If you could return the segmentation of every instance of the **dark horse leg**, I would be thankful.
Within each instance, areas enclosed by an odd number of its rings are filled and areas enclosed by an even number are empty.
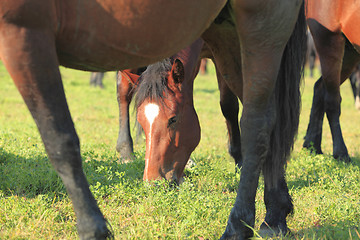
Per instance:
[[[326,29],[317,22],[309,20],[309,26],[312,32],[316,46],[318,51],[322,69],[322,77],[316,83],[314,87],[314,94],[309,123],[303,146],[307,148],[314,146],[316,153],[322,153],[321,148],[322,129],[324,113],[326,112],[331,131],[333,143],[333,156],[337,159],[341,159],[346,162],[350,160],[346,146],[344,142],[341,130],[339,118],[341,112],[340,107],[341,101],[340,90],[340,86],[350,75],[356,65],[360,61],[359,55],[349,42],[339,33],[333,33]]]
[[[81,239],[104,239],[112,236],[106,225],[106,220],[100,211],[94,198],[89,189],[89,186],[82,169],[82,160],[80,154],[79,140],[74,128],[66,100],[59,70],[59,65],[56,53],[53,32],[45,30],[20,28],[14,25],[1,28],[8,30],[5,32],[0,32],[2,43],[0,55],[33,117],[41,134],[42,139],[51,162],[57,172],[61,178],[72,201],[77,219],[77,228]],[[6,37],[2,36],[6,33]]]
[[[225,7],[219,16],[202,37],[211,49],[218,69],[229,87],[236,96],[243,100],[243,110],[241,120],[241,138],[243,162],[239,187],[235,203],[228,220],[227,227],[221,239],[247,239],[253,236],[253,231],[247,226],[254,227],[255,219],[255,196],[261,171],[263,171],[266,189],[265,195],[268,213],[265,221],[269,221],[269,227],[278,232],[287,233],[286,216],[292,209],[291,197],[289,197],[284,175],[284,166],[291,150],[298,124],[299,114],[300,91],[299,90],[301,71],[305,57],[305,47],[300,44],[306,45],[306,27],[303,7],[299,17],[300,23],[295,32],[295,36],[286,51],[285,58],[283,58],[284,49],[293,29],[301,2],[285,1],[276,5],[282,8],[275,11],[270,3],[263,8],[258,8],[258,3],[242,1],[241,3],[237,2],[233,5],[227,5],[228,9],[232,8],[235,13],[232,18]],[[236,19],[236,23],[232,23],[230,19]],[[282,71],[279,73],[282,58]],[[287,57],[294,58],[298,61],[293,61]],[[282,203],[277,205],[278,199]],[[277,29],[272,32],[268,29]],[[279,194],[286,197],[281,198]]]
[[[230,155],[234,158],[235,162],[235,166],[239,168],[242,166],[241,144],[240,133],[238,116],[239,114],[239,106],[238,97],[231,91],[226,83],[223,78],[221,73],[217,70],[216,70],[218,82],[220,93],[220,104],[223,116],[225,117],[228,131],[229,139],[229,145],[228,150]]]

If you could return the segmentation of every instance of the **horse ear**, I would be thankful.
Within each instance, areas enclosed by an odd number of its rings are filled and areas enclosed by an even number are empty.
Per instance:
[[[171,70],[171,74],[173,79],[176,84],[184,82],[183,81],[185,76],[185,72],[183,64],[179,59],[175,59]]]

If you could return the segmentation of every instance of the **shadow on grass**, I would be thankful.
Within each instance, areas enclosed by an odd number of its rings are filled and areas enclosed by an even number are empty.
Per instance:
[[[295,172],[287,171],[287,175],[296,174],[292,177],[289,177],[287,182],[289,189],[300,189],[308,187],[320,181],[324,184],[324,179],[330,179],[331,180],[333,176],[339,176],[339,181],[346,181],[344,173],[349,172],[357,172],[360,167],[360,155],[353,157],[351,163],[346,163],[336,159],[332,155],[324,154],[317,154],[310,150],[304,149],[295,157],[300,159],[301,165],[297,166],[298,169],[302,169],[302,171]],[[299,161],[297,159],[292,159],[291,162]]]
[[[55,171],[46,155],[39,153],[30,154],[31,157],[26,157],[6,151],[0,146],[0,190],[4,196],[18,195],[28,198],[33,198],[41,194],[49,194],[53,193],[59,196],[66,195],[65,187]],[[85,152],[82,154],[83,162],[83,168],[91,189],[99,189],[99,185],[110,187],[122,183],[130,183],[136,181],[141,182],[144,166],[143,156],[136,156],[133,162],[125,164],[118,163],[116,156],[101,156],[97,155],[92,152]],[[100,194],[104,192],[102,190]]]
[[[340,221],[333,224],[322,224],[320,220],[319,222],[315,222],[313,227],[302,229],[295,233],[293,232],[292,236],[295,236],[295,239],[359,239],[360,237],[359,230],[360,232],[359,226],[353,226],[349,225],[350,223]],[[288,239],[294,239],[293,237]]]

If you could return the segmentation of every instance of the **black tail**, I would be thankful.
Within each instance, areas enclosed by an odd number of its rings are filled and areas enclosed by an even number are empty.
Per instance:
[[[274,93],[275,94],[276,112],[276,123],[270,139],[270,149],[269,154],[263,166],[264,181],[271,186],[277,186],[278,179],[284,172],[286,163],[293,148],[293,145],[297,134],[301,104],[301,96],[300,92],[301,78],[302,80],[306,54],[306,45],[307,41],[306,36],[306,24],[304,4],[303,2],[295,28],[286,46],[284,51],[276,85]]]

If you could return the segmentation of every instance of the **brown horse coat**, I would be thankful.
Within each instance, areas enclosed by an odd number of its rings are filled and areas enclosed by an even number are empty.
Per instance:
[[[352,0],[307,0],[307,19],[315,19],[322,25],[326,28],[333,32],[343,32],[347,39],[356,46],[358,51],[360,51],[360,29],[359,27],[360,19],[359,2]]]
[[[148,1],[140,0],[125,1],[107,0],[81,0],[77,1],[67,0],[1,0],[0,5],[0,29],[4,29],[3,25],[8,25],[24,26],[23,30],[28,29],[36,29],[47,32],[49,38],[55,38],[57,53],[60,64],[69,67],[76,69],[98,71],[124,69],[136,66],[143,66],[171,55],[195,40],[211,23],[225,4],[225,0],[213,0],[199,1],[187,0],[179,1],[157,0]],[[14,31],[6,31],[7,39],[18,38],[18,33]],[[177,9],[177,14],[173,13],[172,9]],[[187,33],[187,29],[192,29],[191,33]],[[2,55],[6,49],[1,49]],[[205,3],[207,8],[202,8]]]

